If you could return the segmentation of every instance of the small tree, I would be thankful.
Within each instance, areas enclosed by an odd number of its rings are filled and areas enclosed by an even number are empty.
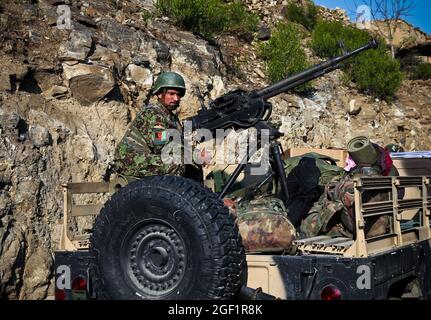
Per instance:
[[[361,0],[361,3],[369,8],[369,12],[373,20],[381,20],[383,24],[375,24],[376,30],[379,35],[386,40],[390,47],[392,58],[395,58],[394,39],[395,34],[399,26],[399,20],[410,15],[412,10],[414,7],[414,0]],[[355,1],[356,8],[358,6]]]
[[[379,48],[381,49],[367,51],[356,57],[354,63],[351,64],[349,72],[349,76],[357,85],[359,89],[376,97],[390,99],[394,97],[397,90],[400,86],[403,78],[400,68],[399,62],[397,60],[390,58],[389,54],[386,53],[384,48]]]

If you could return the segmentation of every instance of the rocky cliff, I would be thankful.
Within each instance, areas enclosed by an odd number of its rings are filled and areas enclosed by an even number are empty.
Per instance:
[[[162,70],[173,70],[183,74],[187,83],[187,93],[183,100],[180,115],[184,117],[192,115],[199,109],[201,100],[206,102],[229,90],[239,87],[247,89],[258,88],[268,84],[264,74],[264,66],[257,53],[256,41],[248,43],[232,35],[223,35],[210,42],[200,37],[173,27],[168,18],[145,18],[142,10],[152,1],[56,1],[0,1],[0,297],[12,299],[42,299],[52,293],[53,253],[59,238],[59,220],[62,214],[61,183],[76,181],[100,181],[104,176],[116,144],[122,136],[127,125],[146,101],[155,76]],[[400,142],[409,150],[431,149],[431,112],[429,108],[431,100],[431,83],[422,81],[405,81],[395,102],[378,101],[357,92],[353,84],[343,84],[341,72],[335,72],[314,82],[314,93],[306,97],[284,94],[272,99],[274,106],[273,120],[286,133],[282,141],[284,148],[299,146],[322,147],[344,147],[350,138],[359,134],[366,134],[379,143]],[[252,9],[266,7],[260,12],[263,21],[270,21],[264,17],[281,17],[282,1],[246,1]],[[64,30],[65,20],[59,19],[70,10],[71,25]]]

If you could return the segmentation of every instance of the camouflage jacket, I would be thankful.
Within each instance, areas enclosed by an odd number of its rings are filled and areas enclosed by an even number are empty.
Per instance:
[[[167,164],[162,162],[161,155],[162,148],[169,142],[167,135],[166,129],[178,129],[182,135],[182,127],[179,118],[160,104],[150,104],[142,109],[137,115],[135,119],[129,125],[124,136],[117,147],[115,152],[114,161],[114,171],[119,174],[127,178],[140,178],[151,175],[182,175],[184,171],[183,165],[177,164]]]
[[[356,231],[354,193],[354,175],[347,174],[342,177],[337,177],[327,184],[324,192],[319,199],[310,210],[307,216],[302,222],[300,229],[303,237],[311,237],[323,235],[347,237],[354,238]],[[368,219],[364,230],[367,238],[377,236],[387,232],[389,220],[387,216],[377,216]],[[390,199],[388,193],[380,190],[371,190],[363,193],[362,202],[366,203],[370,201],[385,201]]]

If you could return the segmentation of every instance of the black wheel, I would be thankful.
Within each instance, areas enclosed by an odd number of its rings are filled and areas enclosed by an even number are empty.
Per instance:
[[[97,264],[93,278],[95,289],[100,298],[117,299],[230,299],[239,291],[245,263],[245,256],[237,229],[227,209],[214,193],[194,181],[180,177],[165,176],[147,177],[118,190],[105,205],[94,224],[90,249],[95,255]]]

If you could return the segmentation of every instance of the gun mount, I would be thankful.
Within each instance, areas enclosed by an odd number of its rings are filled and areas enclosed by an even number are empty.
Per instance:
[[[240,89],[235,90],[228,93],[217,98],[210,103],[210,108],[200,110],[197,115],[186,119],[192,122],[193,130],[204,128],[213,132],[218,129],[232,128],[235,129],[243,129],[254,127],[258,130],[258,135],[264,134],[269,135],[269,150],[271,157],[271,162],[273,173],[276,179],[280,181],[281,190],[285,201],[289,198],[287,184],[287,179],[284,170],[284,166],[282,158],[283,151],[280,142],[276,139],[284,135],[266,121],[271,117],[272,109],[272,104],[267,99],[292,89],[341,67],[341,62],[366,50],[378,47],[378,42],[373,38],[369,43],[350,52],[345,52],[341,55],[327,60],[261,89],[248,92]],[[256,150],[249,150],[249,152],[237,167],[226,183],[218,198],[223,198],[227,193],[245,166]]]

